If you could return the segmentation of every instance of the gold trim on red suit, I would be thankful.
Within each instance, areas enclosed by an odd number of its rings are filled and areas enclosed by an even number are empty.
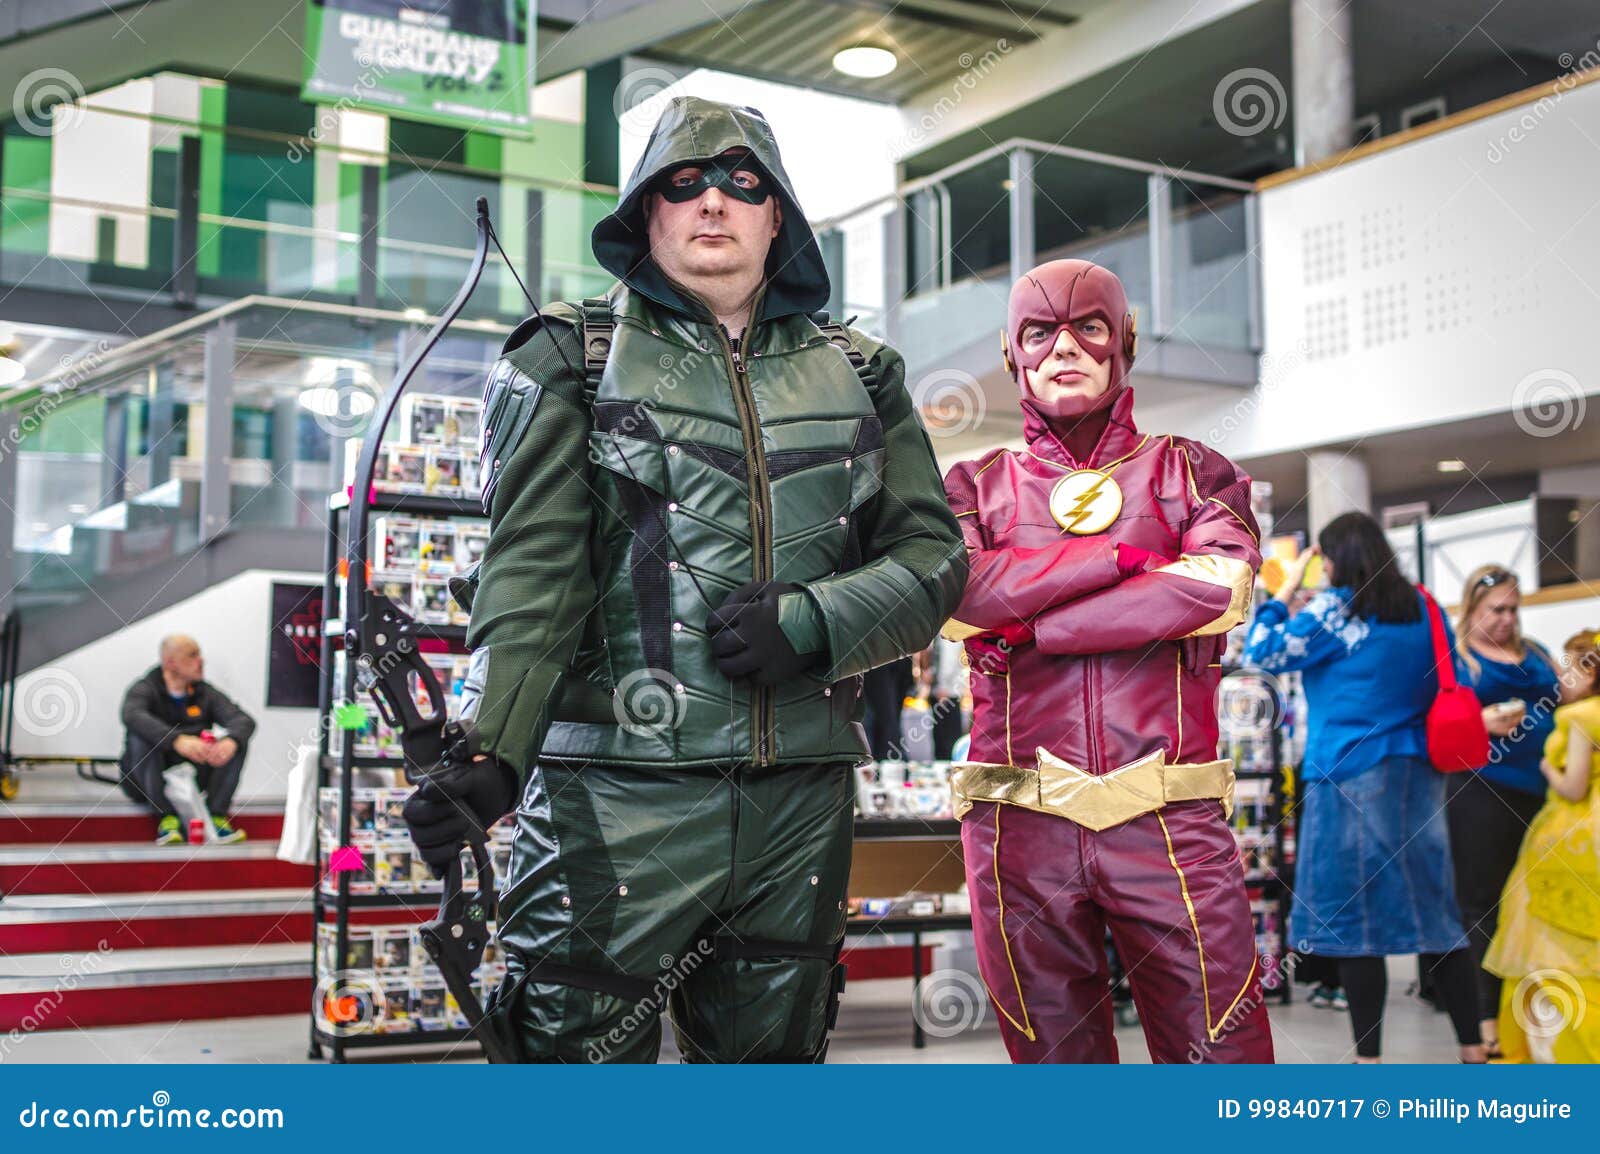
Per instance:
[[[1255,570],[1246,561],[1217,554],[1185,554],[1176,561],[1158,568],[1151,572],[1173,575],[1229,589],[1231,601],[1221,615],[1192,632],[1187,636],[1204,636],[1223,633],[1242,623],[1248,614],[1254,583]]]
[[[1182,800],[1220,800],[1226,816],[1231,816],[1234,785],[1233,763],[1227,759],[1201,763],[1167,763],[1162,750],[1101,775],[1090,774],[1038,748],[1036,767],[967,762],[951,766],[951,784],[956,818],[962,818],[977,801],[1014,805],[1065,818],[1090,829],[1103,830]]]

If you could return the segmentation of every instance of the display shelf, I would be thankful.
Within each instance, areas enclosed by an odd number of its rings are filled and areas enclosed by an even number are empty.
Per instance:
[[[970,930],[972,926],[971,914],[891,915],[879,917],[856,915],[847,917],[845,933],[847,937],[877,932],[886,933],[910,933],[915,934],[956,930]]]
[[[438,516],[467,516],[481,518],[486,516],[479,501],[473,498],[401,492],[378,489],[373,494],[368,507],[375,512],[399,512]],[[341,491],[329,498],[328,509],[333,512],[347,511],[351,504],[349,492]]]
[[[854,837],[856,841],[917,839],[930,838],[945,839],[960,838],[960,821],[952,818],[923,819],[919,818],[858,818],[854,821]]]
[[[413,1046],[431,1046],[454,1045],[465,1042],[477,1045],[469,1030],[455,1028],[444,1030],[421,1030],[391,1033],[334,1034],[319,1027],[313,1026],[313,1046],[326,1046],[335,1052],[335,1061],[343,1060],[337,1053],[345,1049],[367,1049],[408,1045]]]
[[[465,644],[468,629],[467,625],[436,624],[417,622],[409,631],[410,635],[419,639],[432,639]],[[339,618],[329,618],[324,621],[324,635],[342,642],[345,632],[345,622]]]
[[[856,915],[846,919],[845,938],[881,933],[909,934],[912,938],[912,987],[914,999],[919,996],[918,989],[924,975],[922,937],[923,933],[970,930],[972,926],[970,914],[939,914],[925,916],[903,915],[887,915],[875,918]],[[920,1049],[926,1045],[921,1019],[913,1007],[913,1048]]]
[[[353,768],[362,768],[402,770],[406,764],[403,758],[365,755],[352,755],[350,763]],[[342,763],[340,757],[328,754],[319,755],[319,766],[326,771],[340,771]]]
[[[347,906],[352,909],[431,907],[439,905],[440,893],[401,894],[349,894],[346,899]],[[326,899],[332,897],[325,892],[321,895]],[[328,914],[332,910],[322,910],[318,913]]]
[[[415,910],[438,906],[439,894],[349,893],[351,873],[341,872],[335,894],[325,892],[320,883],[313,887],[313,923],[335,926],[334,957],[345,958],[348,953],[351,911],[376,909]],[[352,845],[352,814],[353,776],[356,769],[404,769],[403,757],[356,756],[348,739],[339,755],[330,754],[330,725],[319,726],[318,787],[337,786],[341,800],[333,840],[337,845]],[[360,1034],[333,1034],[319,1026],[313,1014],[310,1032],[313,1057],[324,1051],[333,1062],[343,1062],[346,1050],[404,1046],[431,1046],[453,1044],[470,1039],[469,1031],[456,1029]],[[476,499],[379,490],[375,491],[368,507],[372,513],[394,513],[427,517],[484,517]],[[329,612],[338,608],[343,582],[340,575],[345,563],[344,527],[350,507],[350,494],[342,491],[331,495],[324,558],[324,605]],[[343,686],[334,686],[334,655],[344,645],[345,621],[333,616],[323,622],[318,704],[321,716],[328,718],[336,702],[356,700],[353,669],[346,667]],[[437,640],[458,646],[465,643],[467,626],[417,623],[412,635],[420,640]],[[313,974],[317,972],[317,944],[312,945]]]
[[[1292,975],[1284,968],[1288,958],[1288,917],[1291,893],[1293,839],[1288,827],[1294,818],[1284,799],[1284,774],[1293,750],[1292,678],[1273,678],[1249,666],[1236,665],[1228,669],[1219,688],[1219,713],[1232,717],[1226,697],[1232,681],[1245,707],[1237,712],[1244,723],[1240,732],[1225,733],[1218,754],[1233,761],[1237,783],[1254,785],[1249,792],[1236,789],[1232,827],[1238,840],[1258,950],[1265,962],[1263,983],[1268,994],[1287,1004],[1292,998]],[[1262,685],[1270,688],[1270,702],[1262,697]],[[1265,704],[1272,706],[1269,715],[1259,714]]]

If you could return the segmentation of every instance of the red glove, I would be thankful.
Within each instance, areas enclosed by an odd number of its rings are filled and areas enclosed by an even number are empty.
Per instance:
[[[998,638],[1003,641],[1008,649],[1013,650],[1021,646],[1032,642],[1035,633],[1027,622],[1018,622],[1008,624],[992,632],[989,636]]]
[[[1170,563],[1169,559],[1151,551],[1118,542],[1114,547],[1115,562],[1122,578],[1126,579],[1161,567]]]
[[[1028,623],[1016,622],[968,639],[966,643],[969,664],[974,668],[993,674],[1006,673],[1009,668],[1009,658],[1019,647],[1033,642],[1034,634]]]
[[[1006,646],[993,634],[986,634],[966,639],[965,644],[969,665],[976,672],[993,675],[1003,674],[1009,671],[1009,661],[1010,649]]]

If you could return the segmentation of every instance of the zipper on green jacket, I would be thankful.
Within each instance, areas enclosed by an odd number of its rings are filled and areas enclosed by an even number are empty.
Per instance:
[[[772,556],[770,536],[770,493],[760,427],[743,356],[724,325],[718,324],[717,329],[724,353],[745,445],[751,515],[753,570],[753,581],[766,581],[772,578]],[[757,686],[754,691],[752,711],[753,745],[756,766],[765,768],[770,762],[768,736],[774,724],[772,694],[767,688]]]

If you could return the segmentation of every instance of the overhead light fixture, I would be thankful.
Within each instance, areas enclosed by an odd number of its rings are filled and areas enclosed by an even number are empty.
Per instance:
[[[415,322],[419,322],[427,320],[429,315],[426,310],[419,307],[408,307],[403,312],[404,319]]]
[[[24,378],[26,374],[26,368],[21,362],[6,356],[0,356],[0,387],[11,386]]]
[[[1438,461],[1436,467],[1439,472],[1444,473],[1458,473],[1466,470],[1467,467],[1465,462],[1459,459],[1444,459]]]
[[[898,59],[891,50],[875,46],[859,45],[838,51],[831,60],[835,70],[845,75],[862,79],[874,79],[889,75],[898,67]]]

